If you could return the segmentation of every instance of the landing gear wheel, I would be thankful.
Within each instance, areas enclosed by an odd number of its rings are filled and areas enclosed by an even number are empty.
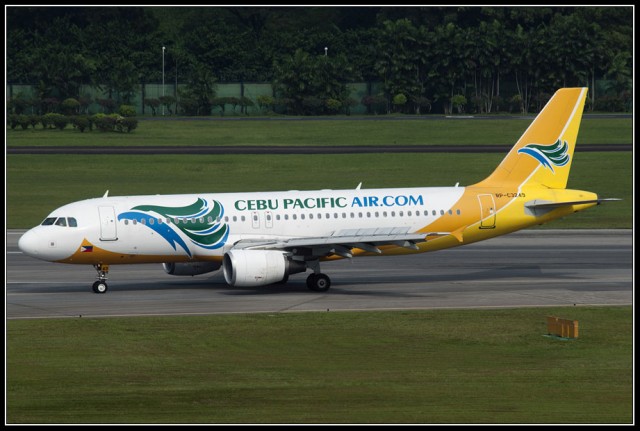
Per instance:
[[[106,281],[109,268],[109,264],[103,264],[99,263],[94,265],[94,267],[98,274],[98,280],[93,284],[92,288],[94,292],[99,294],[103,294],[107,292],[108,288]]]
[[[313,273],[308,276],[307,281],[307,286],[310,290],[318,292],[323,292],[327,291],[330,287],[331,283],[330,279],[327,275],[320,273],[317,274]]]
[[[93,286],[92,287],[94,292],[99,294],[103,294],[107,292],[108,288],[108,287],[105,281],[99,281],[101,280],[94,282]]]

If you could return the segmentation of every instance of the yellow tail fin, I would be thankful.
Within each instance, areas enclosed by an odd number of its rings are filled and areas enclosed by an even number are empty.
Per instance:
[[[536,184],[540,186],[556,189],[562,189],[566,187],[587,92],[588,88],[564,88],[557,91],[492,174],[474,186],[486,187],[507,186],[520,187],[525,184]]]

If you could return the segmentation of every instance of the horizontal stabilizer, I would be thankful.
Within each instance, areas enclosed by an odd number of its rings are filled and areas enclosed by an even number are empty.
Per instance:
[[[532,209],[551,209],[563,207],[567,206],[589,204],[595,203],[599,205],[604,202],[611,201],[618,201],[622,199],[616,198],[604,198],[602,199],[583,200],[577,201],[554,202],[546,201],[540,201],[534,200],[525,204],[525,207]]]

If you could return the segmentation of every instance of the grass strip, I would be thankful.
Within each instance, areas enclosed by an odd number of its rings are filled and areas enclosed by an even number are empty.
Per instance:
[[[99,146],[190,145],[204,146],[283,145],[316,145],[327,146],[362,145],[513,145],[531,123],[533,116],[528,118],[488,119],[408,119],[394,118],[339,120],[323,118],[314,120],[301,118],[253,120],[230,119],[224,120],[211,118],[163,120],[140,119],[137,129],[130,133],[103,133],[95,130],[81,133],[69,126],[64,130],[46,129],[7,129],[6,138],[9,146],[54,146],[58,145]],[[633,118],[583,118],[579,135],[579,145],[600,144],[631,144],[633,140]]]
[[[8,424],[51,423],[475,423],[631,423],[633,415],[633,310],[626,307],[597,307],[302,313],[91,319],[9,320],[7,327],[7,420]],[[579,337],[570,341],[546,336],[548,314],[579,321]]]

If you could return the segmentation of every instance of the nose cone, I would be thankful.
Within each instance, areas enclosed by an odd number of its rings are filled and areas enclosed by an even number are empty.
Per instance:
[[[32,229],[25,233],[21,236],[18,242],[18,247],[23,253],[33,257],[40,257],[41,249],[42,244],[40,244],[39,235]]]

